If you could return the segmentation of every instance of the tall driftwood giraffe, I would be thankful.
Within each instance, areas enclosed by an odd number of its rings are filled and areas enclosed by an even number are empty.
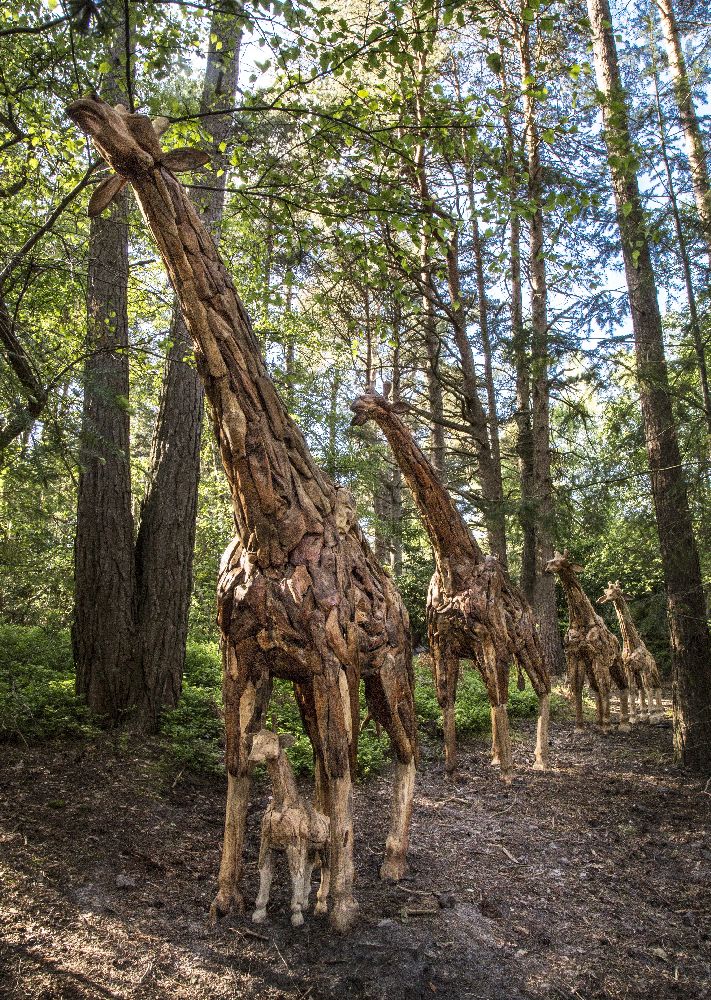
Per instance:
[[[642,639],[632,619],[628,605],[619,580],[614,583],[610,581],[602,596],[598,599],[597,604],[612,602],[618,618],[622,639],[622,656],[629,676],[639,693],[639,719],[647,719],[651,722],[661,722],[664,716],[661,688],[661,680],[656,661]],[[632,701],[636,700],[633,686],[631,693]]]
[[[369,391],[352,402],[353,424],[360,425],[372,419],[381,427],[414,497],[433,547],[436,565],[427,596],[427,622],[437,695],[443,714],[446,768],[449,773],[456,767],[456,732],[454,710],[461,658],[473,658],[484,680],[491,706],[494,753],[506,778],[512,770],[512,760],[507,711],[509,669],[513,658],[530,679],[539,700],[539,716],[534,768],[543,769],[548,766],[548,723],[551,682],[540,649],[533,613],[522,594],[511,582],[496,558],[484,555],[433,468],[398,415],[399,404],[392,404],[382,395]]]
[[[599,725],[603,732],[610,730],[610,694],[612,682],[618,687],[620,699],[620,731],[630,731],[629,707],[634,717],[635,702],[628,706],[629,681],[618,640],[609,630],[583,590],[577,578],[583,567],[571,562],[567,550],[562,554],[555,550],[554,557],[546,563],[545,572],[558,575],[566,596],[569,615],[569,627],[564,639],[569,683],[574,696],[576,717],[575,732],[584,731],[584,720],[582,710],[582,692],[586,677],[595,695]]]
[[[359,682],[362,676],[369,710],[390,736],[396,758],[392,818],[381,875],[399,879],[405,871],[417,747],[409,621],[396,588],[374,558],[355,519],[354,502],[346,490],[337,488],[315,464],[301,433],[290,417],[268,375],[248,317],[211,238],[173,170],[191,166],[189,151],[164,153],[149,117],[111,108],[92,95],[72,103],[67,113],[92,139],[120,180],[130,182],[156,241],[192,338],[233,500],[236,537],[223,555],[218,588],[218,616],[222,644],[228,783],[224,843],[214,917],[243,902],[239,890],[250,779],[249,751],[252,735],[261,729],[275,676],[291,680],[316,759],[319,810],[330,816],[331,924],[337,931],[349,928],[358,910],[352,893],[353,867],[352,769],[356,754]],[[111,177],[104,192],[94,195],[94,209],[109,200]]]

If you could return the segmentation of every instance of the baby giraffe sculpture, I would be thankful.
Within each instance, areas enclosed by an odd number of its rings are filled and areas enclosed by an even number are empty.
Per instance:
[[[584,731],[584,720],[582,710],[582,691],[586,676],[596,698],[599,727],[604,733],[610,730],[610,693],[612,681],[618,686],[620,698],[620,731],[629,731],[628,696],[629,680],[617,638],[609,631],[584,592],[577,578],[583,567],[571,562],[567,550],[562,554],[557,550],[545,566],[545,572],[557,574],[565,592],[569,611],[569,628],[564,639],[569,681],[574,697],[576,715],[575,732]],[[633,700],[631,708],[634,717],[635,705]]]
[[[381,874],[383,878],[400,879],[405,873],[417,754],[417,734],[409,620],[399,593],[375,558],[357,522],[354,499],[319,468],[268,373],[248,315],[211,236],[174,172],[192,164],[185,150],[172,159],[158,141],[165,119],[156,128],[149,118],[89,96],[73,102],[67,113],[90,137],[112,170],[131,184],[180,303],[183,318],[192,339],[232,500],[236,536],[223,555],[218,585],[218,620],[221,633],[226,739],[227,798],[222,862],[212,912],[215,919],[242,902],[240,883],[251,770],[247,760],[252,738],[263,726],[275,677],[290,681],[315,755],[317,802],[330,819],[331,926],[345,932],[357,916],[357,903],[354,897],[352,773],[356,762],[360,679],[369,710],[391,738],[395,757],[391,819]],[[91,209],[100,211],[120,181],[110,179]]]
[[[253,764],[266,763],[273,789],[273,797],[262,819],[259,861],[260,886],[252,919],[255,924],[265,922],[273,873],[275,852],[285,853],[292,881],[291,926],[298,927],[304,924],[303,913],[308,910],[312,870],[318,865],[321,869],[321,879],[315,910],[316,914],[326,914],[330,875],[328,856],[329,852],[330,822],[326,815],[318,811],[300,795],[294,774],[284,750],[294,742],[291,736],[280,736],[267,730],[260,730],[253,738],[249,761]]]
[[[639,720],[647,719],[653,723],[662,721],[664,714],[661,691],[661,681],[659,671],[655,660],[642,639],[632,619],[628,605],[619,581],[609,582],[606,589],[596,603],[600,604],[608,602],[613,602],[618,619],[623,642],[622,657],[628,672],[639,693]],[[632,687],[632,701],[635,701],[636,692]]]

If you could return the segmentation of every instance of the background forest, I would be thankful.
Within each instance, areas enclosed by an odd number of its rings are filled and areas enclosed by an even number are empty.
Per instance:
[[[19,709],[35,719],[30,680],[22,689],[20,664],[49,662],[70,697],[70,628],[80,694],[98,714],[119,720],[127,712],[150,730],[164,707],[177,706],[188,640],[188,702],[205,669],[214,678],[215,589],[219,557],[233,534],[230,500],[189,347],[167,280],[129,192],[101,217],[87,218],[87,198],[105,172],[63,108],[87,90],[167,120],[164,147],[197,146],[212,153],[209,165],[184,177],[212,228],[253,321],[272,375],[323,468],[357,497],[359,513],[380,559],[391,568],[409,608],[417,646],[426,642],[423,607],[433,565],[427,538],[385,442],[372,427],[350,428],[350,401],[372,383],[406,406],[406,418],[486,549],[503,559],[536,607],[551,661],[560,672],[565,605],[540,569],[547,552],[565,546],[584,567],[583,586],[594,600],[609,580],[620,579],[638,627],[668,678],[671,668],[662,564],[650,482],[618,217],[639,225],[634,264],[649,247],[662,317],[671,398],[706,593],[711,579],[708,521],[711,406],[706,369],[711,322],[708,291],[711,209],[706,171],[709,12],[703,3],[614,4],[611,13],[632,139],[627,149],[606,149],[586,5],[577,2],[469,3],[458,0],[320,0],[95,2],[6,3],[0,13],[0,561],[0,601],[5,653],[18,671],[3,693],[12,702],[1,723],[7,734],[17,729]],[[644,215],[634,199],[614,201],[609,164],[638,174]],[[207,737],[215,738],[218,721],[198,698],[193,704]]]

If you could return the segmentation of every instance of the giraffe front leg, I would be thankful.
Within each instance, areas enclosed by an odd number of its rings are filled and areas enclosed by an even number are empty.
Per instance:
[[[331,813],[330,818],[330,860],[332,907],[330,915],[331,926],[338,932],[343,933],[349,930],[357,917],[358,905],[353,895],[353,833],[352,784],[350,774],[348,771],[344,776],[329,778],[329,786]]]
[[[549,728],[550,706],[550,694],[547,693],[539,696],[539,708],[537,726],[537,737],[535,753],[535,761],[533,765],[533,770],[547,770],[549,766]]]
[[[297,845],[286,849],[287,858],[292,884],[291,911],[291,923],[293,927],[299,927],[303,925],[304,921],[303,913],[306,869],[307,864],[306,853],[306,848],[304,844]]]
[[[328,901],[330,886],[329,845],[326,845],[321,852],[321,866],[320,883],[316,898],[315,915],[326,915],[328,908]]]
[[[252,916],[252,922],[259,924],[264,922],[266,918],[274,867],[274,854],[263,835],[262,846],[260,850],[259,872],[260,880],[259,890]]]
[[[435,687],[439,704],[442,710],[445,758],[445,772],[450,778],[456,769],[457,761],[457,746],[455,712],[456,696],[460,666],[458,657],[451,655],[443,640],[430,634],[430,639]]]
[[[620,713],[619,732],[629,732],[631,727],[630,724],[630,689],[626,688],[619,689],[620,709]],[[632,700],[631,704],[633,717],[635,709],[634,689],[632,689]]]
[[[583,689],[585,677],[585,671],[583,666],[572,653],[568,652],[567,657],[568,678],[574,702],[575,718],[574,732],[577,734],[583,733],[585,728],[583,710]]]
[[[243,911],[244,905],[239,886],[241,875],[250,785],[250,773],[248,761],[250,733],[256,731],[263,721],[271,689],[271,683],[266,671],[256,686],[249,678],[249,667],[244,658],[238,658],[232,644],[226,643],[223,649],[223,688],[225,704],[226,762],[228,778],[223,847],[218,880],[218,890],[210,909],[210,917],[213,922],[228,913],[233,906]]]
[[[650,698],[650,721],[657,723],[661,723],[664,719],[665,715],[661,687],[653,688]],[[651,705],[652,699],[655,704],[657,710],[652,718]]]

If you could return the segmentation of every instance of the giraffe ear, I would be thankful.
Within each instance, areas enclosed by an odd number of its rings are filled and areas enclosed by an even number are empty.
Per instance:
[[[195,149],[186,147],[171,151],[162,156],[159,162],[174,173],[191,171],[203,166],[208,163],[210,158],[208,153]]]
[[[91,219],[98,216],[115,198],[123,188],[126,183],[126,178],[118,174],[112,174],[98,185],[91,197],[88,206],[88,214]]]
[[[571,568],[574,573],[578,574],[583,572],[584,571],[584,567],[582,565],[578,564],[572,564]]]
[[[280,749],[287,749],[293,746],[295,742],[295,737],[291,734],[280,734],[278,738],[279,742]]]

